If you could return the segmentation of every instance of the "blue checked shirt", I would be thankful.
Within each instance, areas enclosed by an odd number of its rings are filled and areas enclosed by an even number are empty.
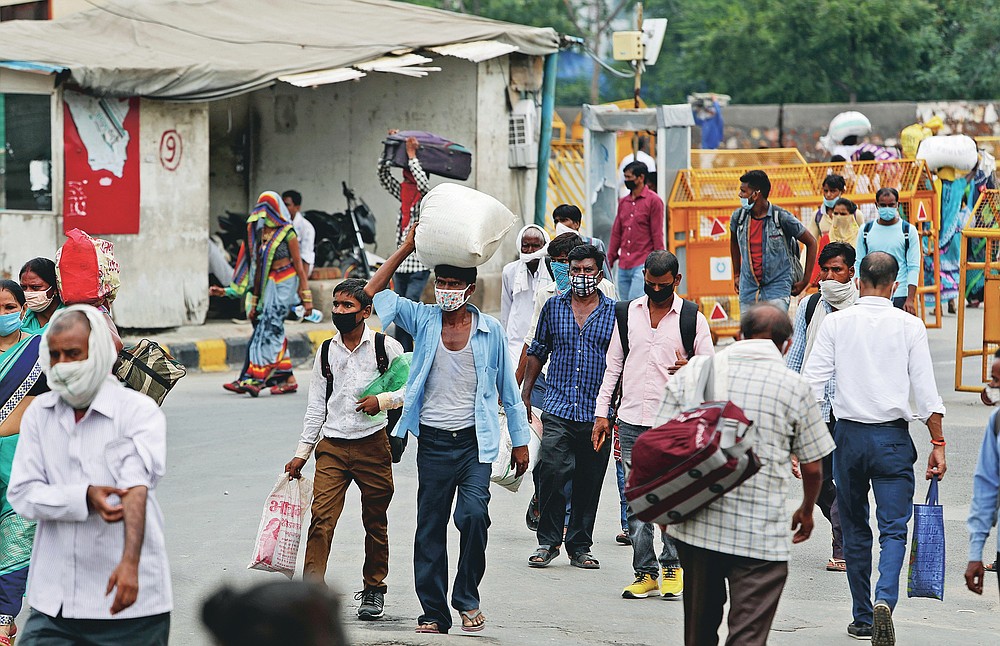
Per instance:
[[[797,309],[793,328],[794,330],[792,345],[786,357],[786,367],[800,374],[805,361],[805,352],[807,344],[806,304],[809,297],[805,297],[801,300]],[[819,404],[824,422],[830,421],[832,410],[832,403],[836,390],[836,378],[835,373],[827,382],[824,388],[824,400]],[[825,309],[827,315],[835,309],[821,297],[819,304]]]
[[[552,415],[578,422],[593,422],[596,401],[606,367],[606,357],[615,322],[614,301],[601,293],[599,304],[587,319],[582,329],[576,322],[571,305],[571,293],[555,296],[547,301],[540,314],[535,336],[527,353],[538,358],[544,363],[549,361],[546,377],[547,390],[542,410]]]

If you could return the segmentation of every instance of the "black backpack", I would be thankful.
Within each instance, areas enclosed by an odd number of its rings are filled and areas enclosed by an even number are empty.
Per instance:
[[[393,463],[400,462],[407,443],[407,437],[396,437],[391,434],[400,420],[402,412],[401,408],[387,410],[387,422],[386,431],[389,440]],[[328,402],[332,395],[333,385],[333,376],[329,361],[329,349],[332,339],[328,339],[322,343],[320,352],[322,372],[327,381],[326,396],[325,401]],[[390,363],[388,359],[385,344],[385,334],[375,332],[375,346],[376,360],[379,372],[383,374],[388,370]]]
[[[695,347],[698,307],[693,301],[684,300],[681,308],[679,325],[682,342],[686,356],[690,360],[695,354]],[[628,307],[632,301],[618,301],[615,305],[615,315],[624,356],[623,361],[629,355],[628,328]]]
[[[901,219],[902,231],[904,235],[904,257],[907,253],[910,245],[910,224],[905,220]],[[868,236],[873,226],[874,221],[868,221],[863,228],[863,234],[862,241],[864,245],[865,255],[869,254],[868,240]]]

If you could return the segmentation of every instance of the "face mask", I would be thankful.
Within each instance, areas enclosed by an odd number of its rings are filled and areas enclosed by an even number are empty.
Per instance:
[[[0,315],[0,336],[7,336],[12,334],[20,328],[21,324],[21,312],[14,312],[8,314]]]
[[[654,290],[649,284],[644,284],[644,290],[649,299],[655,303],[662,303],[668,300],[674,293],[674,284],[666,288],[662,288],[658,290]]]
[[[632,180],[625,180],[624,183],[626,188],[630,191],[631,191],[635,189],[637,184],[636,181]]]
[[[541,260],[543,258],[547,255],[547,249],[544,247],[533,253],[528,253],[520,252],[519,257],[522,262],[529,262]]]
[[[823,198],[823,206],[828,209],[834,208],[836,204],[840,197],[836,198],[830,199]]]
[[[744,197],[740,197],[739,199],[742,208],[748,208],[750,205],[750,201],[749,199]]]
[[[48,308],[52,302],[54,297],[47,297],[48,290],[44,291],[36,292],[25,292],[26,303],[29,310],[36,312],[41,312]]]
[[[556,236],[566,233],[577,233],[576,230],[560,222],[555,225],[555,232]]]
[[[878,209],[878,214],[880,219],[887,222],[891,221],[897,217],[898,213],[898,207],[891,207],[879,206]]]
[[[855,303],[858,297],[858,290],[853,280],[846,283],[841,283],[835,280],[823,280],[819,282],[819,289],[823,299],[837,310],[843,309]]]
[[[73,408],[79,410],[88,408],[95,398],[108,375],[98,373],[92,364],[94,358],[89,356],[87,360],[64,363],[60,363],[50,367],[47,376],[48,386]]]
[[[550,265],[551,271],[558,290],[560,294],[565,294],[570,288],[569,267],[568,263],[562,262],[552,262]]]
[[[468,288],[459,290],[450,290],[435,288],[435,297],[437,303],[443,311],[448,312],[457,310],[465,304],[468,298],[465,294]]]
[[[595,276],[580,275],[571,277],[570,281],[573,292],[573,294],[579,297],[590,297],[597,289],[599,278]]]
[[[1000,405],[1000,388],[993,387],[987,386],[985,389],[985,394],[987,398],[991,401],[993,406]]]
[[[332,321],[337,330],[343,335],[351,332],[364,322],[357,319],[359,312],[339,313],[334,312],[331,316]]]

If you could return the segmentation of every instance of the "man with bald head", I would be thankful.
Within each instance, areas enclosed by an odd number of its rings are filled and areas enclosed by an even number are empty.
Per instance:
[[[853,621],[848,627],[849,635],[860,638],[871,637],[874,646],[890,646],[896,642],[891,615],[898,598],[900,573],[906,551],[907,527],[911,515],[915,483],[914,467],[918,454],[909,433],[909,423],[918,419],[929,428],[931,447],[925,478],[943,478],[946,468],[942,422],[945,408],[936,386],[924,322],[892,306],[899,267],[895,257],[884,252],[871,252],[860,262],[860,297],[856,305],[828,315],[823,322],[803,372],[817,401],[823,400],[826,381],[835,376],[837,387],[832,403],[836,423],[834,433],[837,448],[834,462],[848,579],[853,601]],[[871,590],[872,536],[869,521],[869,488],[874,492],[880,536],[879,575],[872,604]],[[916,406],[915,414],[910,405],[911,392]]]
[[[161,512],[154,491],[165,470],[165,417],[152,399],[122,386],[110,373],[117,355],[110,331],[100,311],[88,305],[75,305],[55,313],[39,346],[39,362],[52,391],[39,396],[24,414],[7,496],[17,514],[38,522],[28,581],[28,602],[33,610],[17,643],[23,646],[68,646],[78,644],[130,644],[156,646],[167,644],[172,597]]]
[[[757,304],[742,312],[740,340],[714,356],[695,356],[667,382],[664,402],[653,426],[659,426],[689,407],[689,395],[704,370],[714,370],[714,399],[732,401],[757,425],[752,447],[762,463],[759,473],[701,510],[689,520],[669,527],[685,573],[684,589],[685,645],[718,644],[718,630],[729,589],[728,646],[763,646],[766,642],[787,575],[790,544],[808,540],[813,528],[813,511],[822,483],[822,461],[835,447],[808,384],[802,377],[786,367],[782,357],[791,343],[792,324],[784,310],[770,304]],[[790,521],[795,536],[789,537],[789,521],[785,509],[793,453],[801,462],[803,499]]]

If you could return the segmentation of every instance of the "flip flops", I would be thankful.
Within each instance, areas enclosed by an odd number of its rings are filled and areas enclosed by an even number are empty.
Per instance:
[[[297,392],[298,387],[298,383],[292,384],[283,383],[285,384],[272,386],[270,389],[270,393],[273,395],[290,394]]]
[[[549,565],[553,559],[557,557],[560,553],[559,547],[552,548],[540,547],[528,558],[528,563],[529,567],[539,568],[543,568]]]
[[[475,610],[463,611],[459,613],[463,620],[462,625],[462,630],[465,632],[477,632],[481,631],[485,628],[486,618],[479,609],[473,609]],[[482,616],[482,622],[478,624],[473,623],[474,621]],[[466,625],[467,620],[471,625]]]
[[[435,622],[430,622],[419,624],[415,631],[416,633],[435,634],[442,634],[437,623]]]

